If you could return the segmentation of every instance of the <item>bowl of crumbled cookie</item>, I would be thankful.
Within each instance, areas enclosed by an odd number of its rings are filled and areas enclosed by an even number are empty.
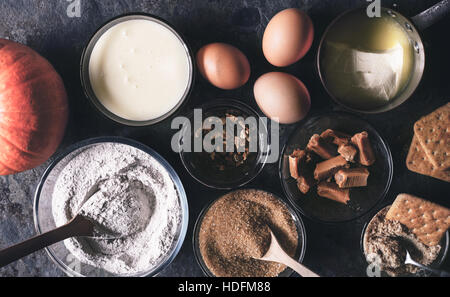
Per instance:
[[[410,264],[405,264],[406,252],[410,254],[411,259],[423,265],[437,269],[445,260],[449,246],[449,234],[448,229],[450,225],[450,210],[442,206],[427,200],[408,194],[399,194],[393,203],[381,208],[368,222],[363,229],[361,240],[361,251],[368,264],[366,273],[370,276],[389,276],[393,277],[418,275],[425,276],[431,275],[426,270]]]

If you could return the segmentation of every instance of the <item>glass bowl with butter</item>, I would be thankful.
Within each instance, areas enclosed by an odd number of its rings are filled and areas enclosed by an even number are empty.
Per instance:
[[[145,126],[158,123],[174,114],[185,102],[193,86],[194,74],[193,55],[185,40],[170,24],[160,18],[147,14],[137,14],[133,13],[116,17],[105,24],[96,31],[88,43],[82,54],[80,72],[82,85],[86,95],[97,109],[105,116],[119,123],[130,126]]]
[[[392,110],[406,101],[414,92],[421,80],[425,63],[425,55],[420,35],[409,20],[391,9],[381,8],[380,17],[369,18],[365,9],[359,8],[345,12],[336,18],[327,28],[321,40],[316,61],[321,81],[327,92],[334,101],[349,110],[364,113],[378,113]]]

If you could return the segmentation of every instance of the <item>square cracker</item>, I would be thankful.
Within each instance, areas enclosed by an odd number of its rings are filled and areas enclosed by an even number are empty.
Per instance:
[[[416,136],[414,135],[409,151],[406,161],[406,165],[409,170],[420,174],[430,176],[450,183],[450,169],[445,170],[441,170],[433,165],[428,159],[423,149]]]
[[[445,105],[437,109],[433,112],[417,121],[414,126],[414,131],[423,149],[429,160],[434,166],[444,170],[450,167],[450,158],[446,157],[450,154],[450,102]]]
[[[447,230],[450,226],[450,210],[446,208],[436,204],[408,194],[399,194],[386,215],[386,219],[398,221],[409,228],[416,236],[420,241],[429,246],[434,246],[438,244]]]

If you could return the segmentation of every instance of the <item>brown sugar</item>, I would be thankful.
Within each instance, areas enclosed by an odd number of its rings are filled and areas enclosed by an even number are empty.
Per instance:
[[[248,189],[250,190],[239,190],[225,195],[215,202],[206,213],[201,223],[199,235],[199,247],[202,258],[208,268],[215,276],[224,277],[272,277],[277,276],[286,269],[284,265],[272,262],[267,262],[255,259],[264,255],[267,251],[271,242],[269,228],[273,231],[283,248],[289,255],[294,256],[297,248],[298,240],[297,228],[289,211],[284,204],[273,195],[264,191]]]

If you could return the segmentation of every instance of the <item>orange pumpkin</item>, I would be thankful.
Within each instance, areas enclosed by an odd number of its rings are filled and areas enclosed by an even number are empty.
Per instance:
[[[55,152],[63,137],[68,117],[68,107],[67,96],[62,79],[47,60],[28,47],[5,39],[0,39],[0,175],[6,175],[18,173],[35,167],[45,162]]]

